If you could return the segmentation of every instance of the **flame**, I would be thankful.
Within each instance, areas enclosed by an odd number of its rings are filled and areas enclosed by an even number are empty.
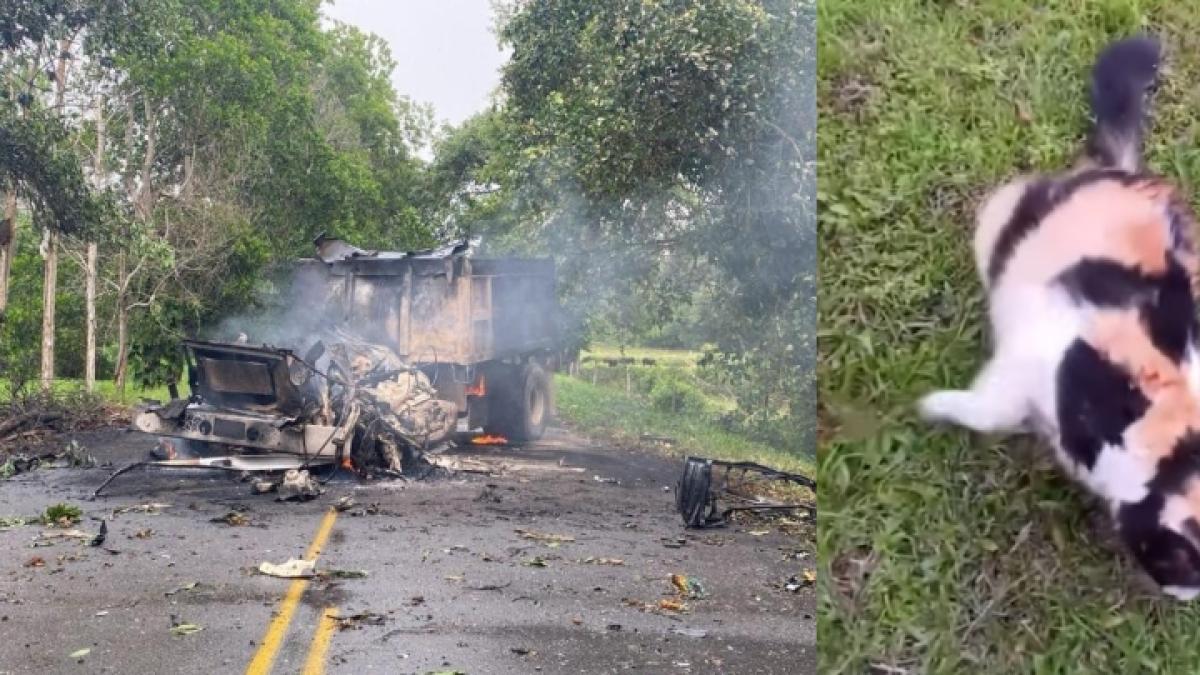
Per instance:
[[[486,384],[484,375],[480,374],[475,383],[465,388],[464,393],[468,396],[486,396]]]
[[[482,445],[504,445],[508,443],[508,439],[502,436],[494,435],[480,435],[471,439],[471,444]]]
[[[352,471],[354,470],[354,467],[350,457],[348,456],[343,456],[341,463],[341,468]]]

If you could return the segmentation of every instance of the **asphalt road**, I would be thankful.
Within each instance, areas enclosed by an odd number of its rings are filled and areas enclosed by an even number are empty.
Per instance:
[[[94,534],[106,520],[109,535],[101,548],[80,539],[43,536],[54,529],[29,524],[0,530],[0,673],[469,673],[816,673],[814,589],[788,592],[783,581],[811,565],[812,542],[756,525],[687,532],[674,510],[672,492],[680,460],[599,445],[558,430],[537,446],[524,449],[471,449],[465,452],[510,465],[502,476],[469,475],[424,482],[334,480],[319,499],[302,503],[280,503],[227,474],[134,472],[117,479],[99,500],[87,498],[112,469],[41,469],[0,482],[0,517],[34,516],[55,502],[71,502],[84,510],[78,529]],[[134,434],[100,431],[79,439],[102,463],[119,464],[143,456],[152,442]],[[315,554],[317,570],[365,571],[366,578],[279,579],[257,573],[260,562],[278,562]],[[669,577],[675,572],[703,581],[704,597],[687,600],[683,613],[657,607],[676,596]],[[236,509],[250,521],[242,527],[211,521]],[[516,530],[570,537],[558,543],[527,538]],[[330,506],[347,494],[357,505],[339,513]]]

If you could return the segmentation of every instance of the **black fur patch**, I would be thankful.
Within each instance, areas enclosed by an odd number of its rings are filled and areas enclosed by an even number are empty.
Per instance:
[[[1059,275],[1056,281],[1062,285],[1077,303],[1094,305],[1100,307],[1130,307],[1153,301],[1158,293],[1160,280],[1144,274],[1138,270],[1108,259],[1084,259]]]
[[[1156,467],[1154,477],[1149,485],[1155,492],[1182,494],[1187,487],[1189,480],[1193,478],[1200,478],[1200,435],[1189,433],[1178,440],[1172,450],[1171,454],[1159,461]]]
[[[1008,221],[998,236],[988,266],[988,278],[993,284],[1003,272],[1019,243],[1040,224],[1045,217],[1082,187],[1104,180],[1115,180],[1126,186],[1144,178],[1142,175],[1113,168],[1105,168],[1084,171],[1063,179],[1040,179],[1028,185]]]
[[[1182,265],[1172,258],[1168,263],[1168,269],[1158,283],[1159,290],[1152,301],[1139,305],[1139,311],[1154,345],[1176,363],[1181,362],[1189,345],[1196,339],[1196,327],[1195,300],[1193,296],[1189,277]]]
[[[1141,503],[1121,505],[1117,512],[1117,521],[1121,537],[1137,561],[1158,584],[1165,586],[1200,587],[1200,552],[1184,536],[1161,525],[1158,520],[1165,501],[1161,493],[1151,492]]]
[[[1195,304],[1187,272],[1176,259],[1168,256],[1166,272],[1160,275],[1147,275],[1135,269],[1110,260],[1096,259],[1085,259],[1061,274],[1057,280],[1077,302],[1090,304],[1104,308],[1136,308],[1153,344],[1174,362],[1178,363],[1182,360],[1188,346],[1196,339],[1197,331]]]
[[[1058,382],[1057,414],[1060,427],[1060,441],[1064,450],[1075,461],[1092,470],[1104,444],[1121,445],[1124,432],[1131,424],[1144,415],[1149,405],[1148,400],[1125,371],[1107,360],[1094,348],[1083,340],[1077,340],[1064,355],[1057,374]]]

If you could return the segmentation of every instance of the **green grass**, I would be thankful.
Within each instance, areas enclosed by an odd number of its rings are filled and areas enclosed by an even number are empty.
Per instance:
[[[143,399],[153,399],[165,402],[170,399],[169,392],[166,386],[144,388],[132,383],[127,383],[124,395],[119,392],[114,382],[110,380],[97,380],[95,390],[98,395],[113,403],[123,405],[131,405],[139,402]],[[64,393],[82,391],[84,387],[83,379],[62,378],[54,381],[53,389],[57,393]],[[11,396],[10,387],[8,381],[0,378],[0,401],[8,400]],[[187,389],[186,383],[181,382],[179,389],[182,394],[186,393]],[[35,389],[40,385],[36,382],[27,383],[27,388]]]
[[[557,414],[570,426],[583,433],[602,437],[626,445],[648,445],[639,438],[644,434],[667,437],[677,441],[670,450],[680,455],[689,454],[731,460],[750,460],[785,470],[812,475],[813,468],[805,459],[722,429],[712,415],[695,412],[668,413],[656,409],[641,397],[628,395],[622,390],[607,386],[593,385],[589,382],[562,374],[555,374]]]
[[[982,0],[963,2],[822,0],[819,4],[819,168],[821,442],[819,452],[819,655],[822,672],[1017,673],[1196,672],[1200,604],[1185,605],[1162,599],[1143,581],[1112,539],[1099,506],[1065,479],[1033,441],[979,437],[918,423],[911,408],[915,399],[933,388],[967,385],[986,353],[982,296],[968,246],[972,214],[982,193],[1021,171],[1062,169],[1074,160],[1085,130],[1087,70],[1100,46],[1147,26],[1165,38],[1170,66],[1159,94],[1149,150],[1150,166],[1194,187],[1200,174],[1200,7],[1193,3]]]
[[[582,361],[590,357],[597,360],[627,358],[634,358],[640,361],[646,357],[658,361],[656,365],[678,367],[690,370],[695,369],[698,361],[702,356],[701,351],[693,350],[667,349],[642,347],[621,347],[616,345],[602,344],[595,344],[582,351],[580,356]]]

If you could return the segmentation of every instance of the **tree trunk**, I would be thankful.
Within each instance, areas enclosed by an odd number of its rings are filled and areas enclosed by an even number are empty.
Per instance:
[[[51,228],[46,233],[44,243],[44,261],[42,341],[41,350],[41,388],[47,391],[52,387],[54,376],[55,324],[55,304],[57,285],[58,239],[59,234]]]
[[[117,307],[118,352],[115,373],[116,387],[123,398],[125,390],[127,363],[128,339],[128,318],[129,312],[127,299],[126,254],[122,251],[118,255],[117,268],[118,288],[116,301]]]
[[[0,250],[0,319],[4,316],[7,309],[9,281],[11,269],[12,259],[16,251],[16,208],[17,204],[15,189],[11,189],[5,194],[4,215],[4,224],[0,228]]]
[[[94,391],[96,376],[96,333],[97,329],[96,310],[96,291],[98,256],[98,247],[95,241],[87,243],[86,273],[86,341],[85,364],[85,384],[87,391]]]
[[[86,333],[85,342],[85,384],[87,391],[94,391],[96,375],[96,333],[97,329],[96,312],[96,296],[98,249],[96,241],[88,241],[87,246],[85,273]],[[95,154],[93,165],[96,180],[98,187],[103,183],[105,139],[104,97],[99,97],[96,105],[97,121],[96,128],[97,134]]]
[[[59,232],[47,223],[47,231],[44,242],[45,246],[44,254],[43,309],[41,363],[41,383],[43,390],[49,391],[53,383],[54,375],[55,341],[55,302],[57,286],[58,242]],[[65,38],[59,41],[59,54],[56,67],[55,107],[61,115],[64,100],[68,60],[71,41]]]

